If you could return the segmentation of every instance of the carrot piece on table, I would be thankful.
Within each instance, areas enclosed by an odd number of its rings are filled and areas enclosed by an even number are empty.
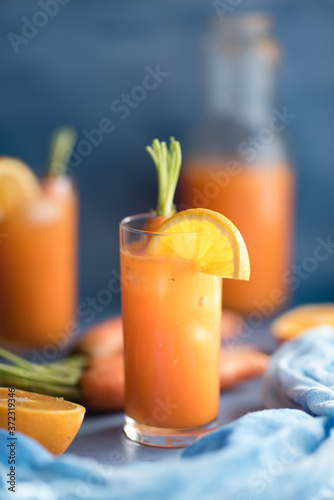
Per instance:
[[[221,335],[223,342],[233,338],[237,335],[241,328],[244,323],[244,321],[241,316],[237,313],[232,311],[223,309],[222,317],[221,322]]]
[[[120,315],[118,315],[110,319],[101,322],[88,329],[81,340],[75,345],[75,350],[84,353],[91,357],[101,357],[121,351],[123,348],[123,338],[122,319]]]
[[[238,346],[231,350],[223,347],[220,352],[219,370],[220,380],[220,386],[221,390],[229,388],[244,380],[261,375],[267,367],[270,357],[266,354],[249,347],[242,347]]]
[[[87,409],[97,411],[107,411],[120,410],[124,408],[125,390],[124,361],[122,351],[105,357],[93,358],[88,367],[81,377],[80,382],[81,396],[81,400]]]

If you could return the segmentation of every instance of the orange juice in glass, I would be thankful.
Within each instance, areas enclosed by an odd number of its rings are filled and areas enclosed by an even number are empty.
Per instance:
[[[147,221],[153,217],[150,213],[125,218],[120,224],[120,239],[122,306],[125,352],[126,399],[125,404],[125,433],[131,440],[157,446],[184,446],[191,443],[203,433],[215,428],[217,420],[219,396],[218,364],[219,360],[221,306],[221,278],[199,271],[192,260],[180,258],[177,251],[166,256],[152,255],[148,248],[153,238],[169,238],[169,245],[177,248],[179,239],[183,238],[182,244],[194,245],[193,234],[176,234],[172,236],[146,231]]]
[[[77,196],[70,179],[64,175],[47,178],[41,184],[39,194],[32,199],[22,201],[19,205],[3,216],[0,222],[0,233],[4,235],[0,247],[0,339],[6,343],[29,347],[59,346],[68,333],[68,329],[75,319],[76,303],[77,257],[76,253],[77,241]]]

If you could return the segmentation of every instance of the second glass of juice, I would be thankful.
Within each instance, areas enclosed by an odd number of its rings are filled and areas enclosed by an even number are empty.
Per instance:
[[[0,233],[7,235],[0,245],[0,330],[1,342],[11,347],[41,348],[46,361],[52,360],[61,348],[68,345],[76,320],[77,242],[77,195],[70,178],[63,176],[46,178],[41,184],[41,195],[33,200],[26,201],[10,214],[0,221]]]
[[[125,352],[126,399],[125,404],[125,433],[131,440],[155,446],[185,446],[196,440],[200,435],[216,428],[219,400],[219,364],[222,279],[198,271],[192,261],[178,257],[177,247],[179,243],[193,245],[193,234],[166,235],[146,231],[147,221],[153,215],[143,214],[124,219],[120,224],[120,239],[122,306]],[[158,256],[151,252],[155,239],[168,238],[168,246],[175,248],[174,254],[168,256]]]

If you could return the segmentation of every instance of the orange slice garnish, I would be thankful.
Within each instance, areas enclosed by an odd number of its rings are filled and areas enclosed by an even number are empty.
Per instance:
[[[34,199],[40,195],[41,189],[37,178],[28,166],[19,159],[10,157],[0,157],[0,220],[13,209],[23,202]]]
[[[249,280],[250,274],[250,266],[248,252],[241,234],[231,221],[221,214],[211,210],[200,208],[194,208],[177,213],[167,220],[159,227],[158,232],[164,235],[153,235],[148,246],[148,253],[157,256],[179,257],[183,259],[192,260],[196,268],[204,273],[220,277]]]

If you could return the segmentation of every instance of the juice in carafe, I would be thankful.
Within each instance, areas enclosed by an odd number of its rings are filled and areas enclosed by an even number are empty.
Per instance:
[[[284,163],[270,164],[266,169],[262,165],[250,167],[235,161],[233,170],[226,168],[227,161],[223,159],[195,159],[189,159],[183,171],[180,181],[179,198],[187,206],[202,206],[220,212],[229,218],[242,231],[249,253],[252,271],[250,282],[224,280],[224,307],[235,309],[245,313],[263,309],[269,315],[282,306],[290,296],[288,286],[283,277],[289,267],[291,256],[294,177],[289,165]]]

